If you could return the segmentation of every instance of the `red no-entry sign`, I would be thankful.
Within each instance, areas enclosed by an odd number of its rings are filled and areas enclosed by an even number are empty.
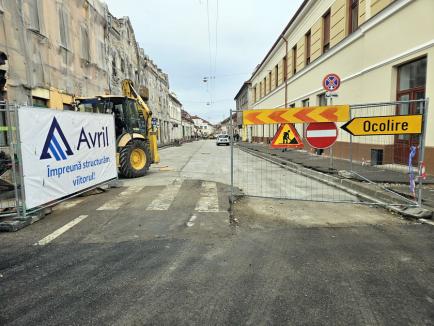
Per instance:
[[[306,129],[305,136],[306,140],[311,147],[318,149],[325,149],[331,147],[336,142],[338,135],[338,128],[334,122],[325,122],[323,123],[310,123]]]

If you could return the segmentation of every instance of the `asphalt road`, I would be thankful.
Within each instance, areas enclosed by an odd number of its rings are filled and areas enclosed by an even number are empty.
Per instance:
[[[46,218],[16,233],[0,233],[0,325],[294,325],[434,325],[434,257],[433,226],[405,221],[382,210],[360,205],[245,198],[234,204],[234,212],[240,224],[232,226],[229,221],[227,193],[229,147],[215,147],[213,142],[202,141],[162,150],[162,165],[153,168],[148,177],[126,181],[123,187],[97,195],[74,199],[59,206]]]

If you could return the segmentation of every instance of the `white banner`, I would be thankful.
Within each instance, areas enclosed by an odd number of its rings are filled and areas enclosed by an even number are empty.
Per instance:
[[[18,110],[20,139],[21,145],[26,208],[30,209],[56,200],[117,177],[116,152],[114,121],[113,115],[75,112],[49,109],[23,107]]]

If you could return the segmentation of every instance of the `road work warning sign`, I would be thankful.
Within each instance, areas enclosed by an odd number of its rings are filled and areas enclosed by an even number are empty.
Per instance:
[[[304,147],[299,135],[293,124],[282,124],[277,131],[271,143],[271,148],[302,148]]]

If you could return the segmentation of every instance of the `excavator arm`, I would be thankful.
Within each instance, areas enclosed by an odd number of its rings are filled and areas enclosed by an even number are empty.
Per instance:
[[[134,87],[133,82],[130,80],[126,79],[122,81],[122,91],[124,96],[135,99],[137,105],[137,109],[142,111],[147,127],[147,138],[149,141],[152,156],[153,160],[153,163],[159,163],[160,161],[158,149],[157,144],[157,134],[152,125],[152,112],[139,94]]]

